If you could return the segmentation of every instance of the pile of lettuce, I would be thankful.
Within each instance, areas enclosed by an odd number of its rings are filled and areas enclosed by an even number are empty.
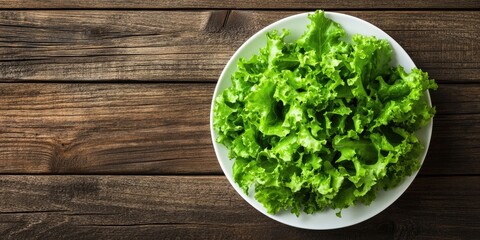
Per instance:
[[[298,216],[301,212],[312,213],[328,208],[343,209],[360,202],[368,205],[373,201],[378,190],[395,187],[407,176],[420,168],[418,158],[424,148],[413,133],[428,123],[436,112],[423,96],[427,89],[436,89],[438,85],[424,72],[416,68],[407,74],[401,66],[391,67],[392,49],[387,41],[368,36],[354,35],[349,43],[345,41],[346,33],[339,24],[325,17],[322,10],[308,16],[311,21],[305,33],[296,42],[288,43],[283,40],[289,33],[287,29],[280,33],[274,31],[267,34],[267,44],[260,52],[249,59],[240,59],[237,68],[232,77],[232,86],[223,91],[215,100],[213,122],[219,141],[229,149],[229,157],[234,160],[233,170],[234,180],[247,193],[254,186],[255,197],[271,214],[284,210],[290,211]]]

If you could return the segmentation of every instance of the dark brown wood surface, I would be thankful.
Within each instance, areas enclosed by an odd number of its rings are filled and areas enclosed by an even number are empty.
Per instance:
[[[0,239],[474,239],[480,235],[480,60],[480,0],[437,1],[365,1],[299,1],[287,0],[265,1],[166,1],[86,0],[8,1],[0,0]],[[417,64],[439,82],[439,89],[431,94],[437,113],[429,152],[417,178],[404,195],[384,212],[358,225],[332,231],[309,231],[283,225],[263,215],[247,204],[233,189],[223,175],[213,151],[209,129],[209,116],[211,100],[217,78],[230,57],[239,46],[257,31],[281,18],[317,8],[334,10],[362,18],[378,26],[399,42]]]
[[[40,239],[76,238],[101,239],[125,239],[140,238],[163,239],[348,239],[462,239],[461,236],[476,236],[480,230],[478,223],[474,221],[480,213],[478,206],[478,196],[480,195],[479,176],[449,177],[419,177],[399,200],[379,215],[360,224],[348,228],[326,231],[311,231],[293,228],[273,221],[260,213],[245,202],[229,185],[225,177],[215,176],[0,176],[0,235],[13,239],[21,239],[30,238],[33,234]]]
[[[298,13],[298,11],[230,11],[224,10],[206,11],[56,11],[0,11],[0,81],[127,81],[131,80],[152,81],[183,81],[215,82],[229,58],[239,46],[257,31],[279,19]],[[479,82],[480,68],[480,34],[478,30],[480,23],[480,11],[345,11],[345,13],[362,18],[376,25],[385,31],[403,46],[418,66],[429,72],[430,76],[440,82]]]
[[[480,1],[476,0],[439,0],[435,1],[423,0],[405,0],[401,1],[367,0],[347,1],[337,0],[270,0],[266,1],[246,0],[241,1],[231,0],[218,1],[212,0],[166,0],[162,1],[142,0],[130,1],[132,0],[44,0],[40,1],[30,0],[12,1],[4,0],[0,0],[0,4],[1,8],[12,9],[45,9],[67,8],[74,9],[109,9],[113,8],[120,9],[130,9],[134,8],[143,9],[243,9],[343,9],[457,9],[461,8],[480,9]]]

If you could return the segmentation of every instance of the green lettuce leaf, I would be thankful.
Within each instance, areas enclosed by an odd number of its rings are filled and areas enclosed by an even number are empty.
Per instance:
[[[394,188],[421,166],[418,159],[424,148],[416,137],[415,132],[429,123],[435,113],[435,109],[430,107],[424,95],[428,89],[436,89],[437,85],[425,72],[415,68],[408,73],[400,66],[391,67],[392,50],[388,41],[368,36],[354,35],[351,42],[345,42],[346,33],[339,24],[325,17],[324,11],[318,11],[308,16],[311,22],[306,31],[298,40],[289,43],[284,40],[289,33],[287,29],[281,33],[274,31],[267,34],[267,45],[249,59],[240,59],[236,70],[232,76],[232,86],[223,91],[215,100],[213,121],[214,129],[218,134],[217,141],[228,147],[230,158],[234,160],[233,169],[234,181],[247,193],[254,187],[255,197],[272,214],[285,210],[297,214],[318,212],[327,208],[344,209],[357,203],[370,204],[375,198],[377,190]]]

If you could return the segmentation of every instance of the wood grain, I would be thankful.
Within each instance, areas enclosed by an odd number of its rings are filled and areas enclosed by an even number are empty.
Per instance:
[[[0,0],[0,239],[318,239],[470,239],[479,235],[480,197],[480,70],[480,4],[479,0],[332,1],[320,0],[223,1],[203,0],[158,1],[144,0],[76,0],[14,1]],[[358,225],[332,231],[310,231],[289,227],[269,219],[247,204],[233,189],[223,175],[213,151],[209,128],[209,112],[214,87],[222,69],[238,47],[257,31],[281,18],[313,9],[338,11],[362,18],[380,27],[402,45],[417,65],[440,83],[439,90],[430,94],[437,111],[430,149],[419,175],[404,195],[382,213]]]
[[[215,11],[0,11],[0,81],[135,81],[216,81],[225,64],[237,48],[257,31],[277,20],[300,12],[294,11],[235,11],[219,10]],[[476,11],[346,11],[345,13],[359,17],[372,23],[384,30],[401,44],[419,67],[429,72],[431,77],[441,82],[480,82],[480,45],[479,38],[480,12]]]
[[[384,212],[365,222],[347,228],[328,231],[311,231],[294,228],[281,224],[264,216],[246,203],[233,189],[224,177],[134,176],[9,176],[2,175],[0,181],[0,234],[8,239],[29,239],[34,237],[44,239],[65,239],[82,237],[82,239],[130,239],[134,238],[171,239],[180,237],[184,239],[295,239],[343,238],[355,235],[357,239],[460,239],[464,236],[474,236],[480,229],[478,225],[480,190],[478,184],[480,177],[418,177],[403,196]]]
[[[480,113],[480,84],[440,84],[438,89],[435,91],[429,91],[431,98],[432,103],[435,105],[438,114],[476,114]]]
[[[439,0],[435,1],[419,0],[390,1],[382,0],[360,0],[354,1],[328,0],[304,0],[300,1],[290,0],[276,0],[264,1],[244,0],[242,1],[228,0],[220,2],[213,0],[201,0],[197,1],[191,0],[186,0],[176,1],[170,0],[162,1],[140,0],[133,1],[123,0],[83,0],[79,1],[71,0],[45,0],[41,1],[29,0],[16,1],[0,0],[0,6],[3,8],[22,9],[63,8],[70,8],[74,9],[81,8],[95,9],[114,8],[127,9],[134,8],[157,9],[214,9],[218,8],[223,9],[229,8],[240,9],[283,9],[287,8],[294,9],[399,9],[436,9],[451,8],[455,9],[462,8],[467,8],[478,9],[480,4],[479,0],[460,0],[456,1],[450,0]]]
[[[2,83],[0,89],[0,173],[72,173],[147,174],[221,174],[211,143],[209,128],[209,113],[214,84],[168,84],[164,83],[152,84],[100,84]],[[469,84],[468,88],[461,84],[441,84],[438,92],[432,93],[432,99],[438,110],[434,123],[434,131],[431,147],[421,174],[480,174],[480,167],[476,162],[480,157],[480,97],[480,84]]]
[[[214,161],[208,125],[209,109],[214,85],[192,84],[120,84],[114,85],[96,84],[1,84],[0,129],[0,166],[1,172],[57,173],[62,172],[78,173],[87,172],[116,172],[115,166],[120,166],[127,173],[199,173],[218,172],[218,164]]]

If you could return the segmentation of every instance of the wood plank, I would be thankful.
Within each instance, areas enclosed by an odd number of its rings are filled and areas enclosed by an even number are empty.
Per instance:
[[[208,125],[209,109],[214,85],[162,84],[129,84],[125,85],[89,84],[2,84],[0,87],[2,95],[0,107],[0,166],[1,172],[30,172],[35,173],[58,172],[116,172],[118,165],[128,173],[188,173],[195,169],[195,173],[219,172],[218,164],[214,161]]]
[[[2,83],[0,89],[0,173],[56,173],[161,174],[221,174],[211,143],[209,128],[209,113],[214,84],[45,84]],[[432,144],[421,174],[479,174],[480,142],[480,84],[441,84],[439,91],[432,94],[433,101],[439,112],[435,119]]]
[[[427,156],[420,172],[423,175],[432,175],[444,174],[448,175],[471,174],[480,174],[480,165],[477,163],[480,158],[480,135],[480,114],[474,115],[439,115],[434,118],[434,127],[431,141]]]
[[[418,1],[412,0],[397,1],[373,0],[344,1],[338,0],[305,0],[301,1],[289,0],[258,1],[254,0],[248,0],[240,1],[230,0],[222,1],[220,5],[218,1],[210,0],[201,0],[197,1],[187,0],[175,1],[171,0],[163,1],[155,1],[143,0],[139,1],[117,0],[113,1],[109,0],[84,0],[80,1],[68,0],[48,0],[40,1],[30,0],[16,1],[0,0],[0,7],[7,9],[30,9],[34,8],[41,9],[46,8],[50,9],[55,8],[66,8],[77,9],[81,8],[96,9],[114,8],[125,9],[137,8],[152,9],[218,9],[226,9],[230,8],[239,9],[284,9],[288,8],[293,9],[399,9],[436,9],[451,8],[455,9],[462,8],[467,8],[478,9],[480,4],[479,0],[460,0],[456,1],[450,0],[432,1],[422,0]]]
[[[438,114],[475,114],[480,113],[480,84],[439,84],[439,88],[435,91],[430,91],[431,99],[432,102],[436,107]]]
[[[373,218],[352,227],[328,231],[311,231],[294,228],[276,222],[258,212],[241,198],[233,189],[224,177],[134,176],[14,176],[2,175],[0,181],[0,234],[8,239],[23,239],[30,238],[53,239],[58,238],[62,239],[82,237],[82,239],[130,239],[134,238],[163,239],[230,239],[234,238],[247,239],[343,239],[355,236],[355,239],[467,239],[477,234],[480,230],[477,219],[480,213],[480,189],[478,184],[480,177],[418,177],[403,196],[386,210]]]
[[[233,11],[219,10],[212,11],[0,11],[0,81],[130,81],[134,80],[149,81],[204,81],[215,82],[229,58],[239,46],[257,31],[279,19],[300,12],[286,11]],[[382,28],[403,46],[419,67],[429,72],[431,77],[441,82],[480,82],[480,44],[479,40],[480,11],[474,11],[347,11],[344,12],[364,19]]]

